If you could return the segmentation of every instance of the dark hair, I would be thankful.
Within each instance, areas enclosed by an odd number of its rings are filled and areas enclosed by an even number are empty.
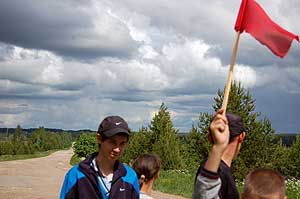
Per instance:
[[[132,167],[136,172],[139,180],[140,188],[144,182],[148,182],[149,181],[158,175],[159,171],[161,167],[161,161],[159,157],[157,155],[153,154],[141,154],[143,155],[139,155],[134,161]]]

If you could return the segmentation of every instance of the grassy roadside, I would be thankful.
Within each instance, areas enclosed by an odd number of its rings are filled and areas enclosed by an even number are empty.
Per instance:
[[[192,197],[193,186],[194,182],[195,174],[188,173],[187,171],[175,170],[170,170],[164,171],[163,169],[160,173],[159,177],[155,183],[154,186],[154,190],[160,191],[161,192],[168,193],[185,197],[190,198]]]
[[[187,198],[191,198],[192,197],[193,187],[194,183],[195,173],[190,173],[186,171],[175,170],[165,171],[161,170],[159,177],[155,183],[154,186],[154,190],[155,190],[166,193],[183,196]],[[292,179],[290,179],[286,181],[286,194],[288,198],[295,199],[300,199],[300,180]],[[243,184],[244,183],[241,182],[237,183],[237,184],[239,192],[241,193],[243,189]]]
[[[59,150],[48,150],[50,151],[36,152],[33,154],[28,154],[12,155],[1,155],[0,157],[0,161],[7,161],[18,160],[29,159],[43,157],[50,155],[50,154],[55,152]]]

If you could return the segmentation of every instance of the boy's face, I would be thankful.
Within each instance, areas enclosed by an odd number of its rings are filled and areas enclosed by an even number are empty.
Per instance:
[[[100,153],[106,157],[108,159],[113,160],[117,160],[123,153],[125,148],[126,148],[128,140],[128,136],[124,135],[119,135],[117,134],[102,141],[101,136],[97,136],[98,138],[98,143],[101,144],[100,151]]]

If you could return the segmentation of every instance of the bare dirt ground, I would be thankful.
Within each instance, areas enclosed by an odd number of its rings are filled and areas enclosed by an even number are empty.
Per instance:
[[[62,150],[54,153],[46,157],[23,160],[0,162],[0,199],[52,199],[59,198],[60,189],[66,173],[71,167],[69,164],[69,161],[72,155],[72,150]],[[184,199],[183,197],[177,196],[172,195],[154,191],[152,196],[156,199]]]

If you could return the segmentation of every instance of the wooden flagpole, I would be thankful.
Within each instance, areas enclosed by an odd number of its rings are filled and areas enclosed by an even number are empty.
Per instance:
[[[226,113],[226,111],[228,102],[229,94],[230,92],[232,79],[234,67],[237,54],[238,44],[239,43],[240,31],[237,31],[235,40],[234,47],[232,53],[230,66],[228,75],[227,79],[226,88],[225,86],[224,96],[223,100],[222,109],[224,109],[223,114],[224,116]]]

